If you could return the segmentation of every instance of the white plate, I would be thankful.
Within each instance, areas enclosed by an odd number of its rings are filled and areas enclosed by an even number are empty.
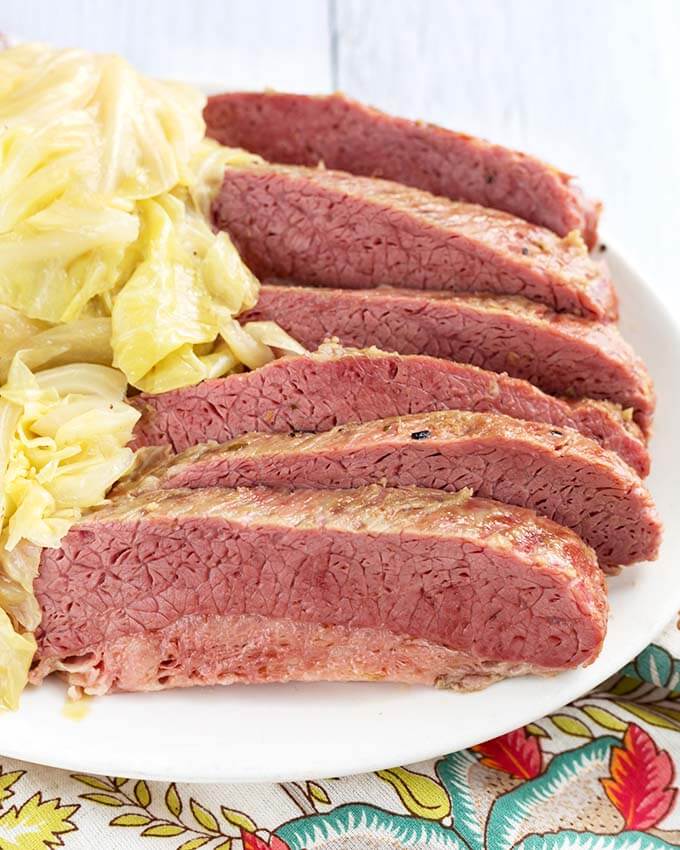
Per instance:
[[[314,778],[342,775],[417,761],[473,745],[536,719],[581,695],[615,672],[654,638],[680,607],[680,584],[676,555],[680,550],[680,523],[676,518],[680,473],[679,429],[680,415],[680,336],[655,296],[618,255],[609,250],[606,255],[622,299],[622,330],[646,361],[656,382],[659,399],[650,485],[667,526],[661,558],[654,565],[639,565],[610,580],[611,619],[605,647],[598,661],[588,668],[547,679],[532,677],[503,681],[480,693],[462,694],[418,687],[374,684],[320,684],[240,686],[103,697],[92,701],[85,717],[77,722],[62,715],[65,693],[62,683],[51,681],[24,694],[20,711],[0,717],[0,752],[8,756],[84,772],[179,781],[245,781]]]

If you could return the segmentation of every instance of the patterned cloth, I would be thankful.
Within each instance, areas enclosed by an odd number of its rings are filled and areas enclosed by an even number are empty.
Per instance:
[[[680,847],[680,808],[676,785],[676,764],[680,764],[680,634],[674,622],[655,643],[597,690],[552,715],[487,743],[428,762],[355,777],[270,785],[181,785],[74,774],[0,758],[0,850],[43,850],[64,846],[69,850],[198,850],[317,850],[402,850],[421,847],[436,850],[569,850],[653,850]]]

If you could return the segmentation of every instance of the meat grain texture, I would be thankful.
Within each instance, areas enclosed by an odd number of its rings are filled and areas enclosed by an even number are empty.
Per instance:
[[[44,549],[35,591],[43,612],[34,682],[55,669],[65,671],[71,684],[90,694],[118,690],[153,690],[177,685],[299,680],[386,680],[475,689],[501,677],[529,672],[548,673],[589,663],[599,652],[606,629],[607,603],[604,582],[594,554],[574,533],[528,511],[462,495],[408,488],[367,487],[349,491],[293,491],[264,489],[168,491],[125,499],[84,519],[70,530],[58,549]]]
[[[529,508],[573,530],[595,550],[603,567],[618,566],[656,558],[662,529],[652,498],[636,474],[618,456],[572,430],[487,413],[479,414],[462,411],[442,411],[380,420],[359,425],[344,425],[320,434],[250,434],[221,445],[200,445],[156,467],[139,485],[147,490],[186,488],[255,486],[260,485],[328,489],[346,489],[380,482],[391,487],[415,486],[453,491],[469,488],[478,496]]]
[[[589,247],[594,247],[600,204],[585,198],[570,175],[534,157],[481,139],[424,122],[392,116],[339,94],[315,96],[268,92],[231,92],[210,97],[204,112],[208,134],[222,143],[255,152],[272,162],[313,166],[324,163],[326,167],[360,175],[380,177],[425,190],[433,194],[503,210],[565,236],[572,230],[580,231]]]
[[[560,428],[572,428],[618,454],[642,476],[648,472],[649,456],[639,428],[612,403],[588,400],[574,401],[549,396],[525,381],[462,364],[425,356],[388,354],[377,349],[354,350],[328,343],[313,354],[282,358],[252,372],[206,381],[198,385],[156,395],[142,394],[130,400],[143,414],[136,429],[132,447],[170,445],[176,452],[206,441],[225,442],[247,432],[286,433],[293,431],[326,431],[340,424],[371,421],[385,417],[452,409],[499,413],[524,420],[550,423]]]
[[[274,320],[316,352],[159,395],[140,394],[130,401],[142,414],[131,446],[140,450],[137,469],[110,503],[75,524],[56,549],[44,549],[34,589],[43,614],[32,681],[60,670],[80,693],[153,690],[185,685],[328,680],[393,681],[474,690],[506,676],[553,673],[593,662],[602,648],[608,613],[603,571],[657,556],[661,527],[652,500],[639,478],[650,470],[646,446],[656,399],[648,372],[615,327],[617,298],[606,268],[586,252],[595,243],[599,205],[585,200],[569,176],[535,158],[435,126],[392,117],[343,97],[234,93],[211,99],[205,111],[210,135],[278,162],[227,170],[212,209],[215,226],[229,232],[246,262],[258,276],[276,278],[242,321]],[[283,277],[321,288],[285,285]]]
[[[373,344],[383,350],[407,354],[422,354],[471,364],[528,381],[548,393],[571,397],[610,400],[633,412],[635,420],[647,434],[651,427],[655,405],[654,388],[647,369],[613,323],[604,324],[560,313],[518,296],[483,296],[382,288],[371,290],[334,289],[296,286],[276,281],[262,287],[257,305],[241,317],[241,321],[274,320],[311,351],[330,338],[337,338],[342,345],[363,348]]]
[[[502,211],[454,201],[388,181],[329,170],[266,164],[225,170],[223,185],[212,206],[215,226],[229,232],[245,261],[257,275],[290,278],[306,283],[343,287],[368,288],[384,285],[421,289],[520,295],[549,305],[552,309],[598,319],[616,319],[618,309],[616,295],[605,266],[592,260],[581,237],[575,232],[563,238]]]

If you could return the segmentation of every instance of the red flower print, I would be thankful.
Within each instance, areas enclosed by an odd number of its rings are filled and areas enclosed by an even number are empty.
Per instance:
[[[249,832],[242,828],[241,831],[241,837],[243,845],[243,850],[289,850],[288,844],[275,835],[270,834],[268,840],[261,837],[257,833]]]
[[[671,811],[678,790],[672,787],[674,776],[673,764],[667,752],[658,750],[654,742],[647,732],[632,722],[627,729],[621,746],[613,749],[610,764],[610,777],[601,780],[608,798],[625,819],[625,829],[644,831],[658,824]]]
[[[521,779],[533,779],[542,773],[543,761],[539,737],[528,734],[524,728],[516,730],[479,745],[472,747],[473,751],[479,753],[482,757],[480,761],[483,765]]]

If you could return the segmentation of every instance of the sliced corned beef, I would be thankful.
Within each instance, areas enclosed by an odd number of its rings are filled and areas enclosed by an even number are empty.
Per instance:
[[[44,549],[35,589],[42,611],[34,682],[53,670],[68,670],[70,682],[93,694],[114,690],[151,690],[179,685],[261,681],[383,679],[472,689],[502,676],[528,672],[548,673],[592,662],[600,650],[606,627],[607,604],[602,575],[593,552],[573,532],[521,508],[429,490],[375,487],[349,491],[221,490],[164,491],[120,501],[85,518],[68,532],[59,549]]]
[[[361,175],[381,177],[429,191],[433,194],[504,210],[563,235],[573,230],[580,230],[590,248],[594,245],[600,205],[583,197],[570,176],[536,158],[477,138],[420,121],[413,121],[389,115],[337,93],[323,96],[265,92],[230,92],[209,98],[204,114],[209,135],[226,145],[246,148],[273,162],[314,166],[323,161],[327,167]]]
[[[320,169],[266,164],[241,168],[226,168],[222,186],[212,206],[216,226],[230,232],[244,259],[257,275],[290,278],[300,282],[342,287],[367,288],[383,285],[421,289],[520,295],[544,303],[559,312],[568,312],[593,318],[616,318],[617,310],[616,295],[605,267],[591,259],[581,238],[575,233],[563,238],[504,212],[452,201],[388,181]]]
[[[358,351],[327,343],[314,354],[282,358],[249,373],[236,374],[158,395],[142,394],[130,400],[142,413],[133,442],[134,447],[169,444],[176,452],[210,440],[224,442],[247,432],[326,431],[339,424],[376,420],[383,417],[450,409],[500,413],[520,419],[547,422],[561,428],[573,428],[615,452],[642,475],[648,472],[649,456],[638,427],[613,404],[593,400],[573,401],[549,396],[527,382],[467,365],[425,356],[388,354],[377,349]]]
[[[522,421],[495,414],[458,411],[440,411],[343,426],[318,434],[250,434],[221,445],[202,445],[190,449],[155,468],[140,484],[145,489],[159,489],[287,485],[301,488],[344,489],[378,483],[393,487],[414,486],[454,491],[469,487],[476,495],[528,508],[576,531],[595,550],[603,566],[622,565],[656,558],[660,537],[660,522],[650,494],[630,467],[616,455],[570,429],[561,430],[547,424]]]
[[[460,295],[389,288],[363,290],[302,287],[273,281],[261,289],[259,301],[241,320],[274,320],[311,351],[324,341],[334,336],[344,345],[360,347],[375,345],[384,350],[407,354],[423,354],[451,359],[527,380],[547,392],[577,398],[607,399],[634,410],[635,420],[648,432],[655,407],[654,387],[645,365],[628,344],[613,323],[603,324],[564,314],[557,314],[545,306],[517,296]]]

